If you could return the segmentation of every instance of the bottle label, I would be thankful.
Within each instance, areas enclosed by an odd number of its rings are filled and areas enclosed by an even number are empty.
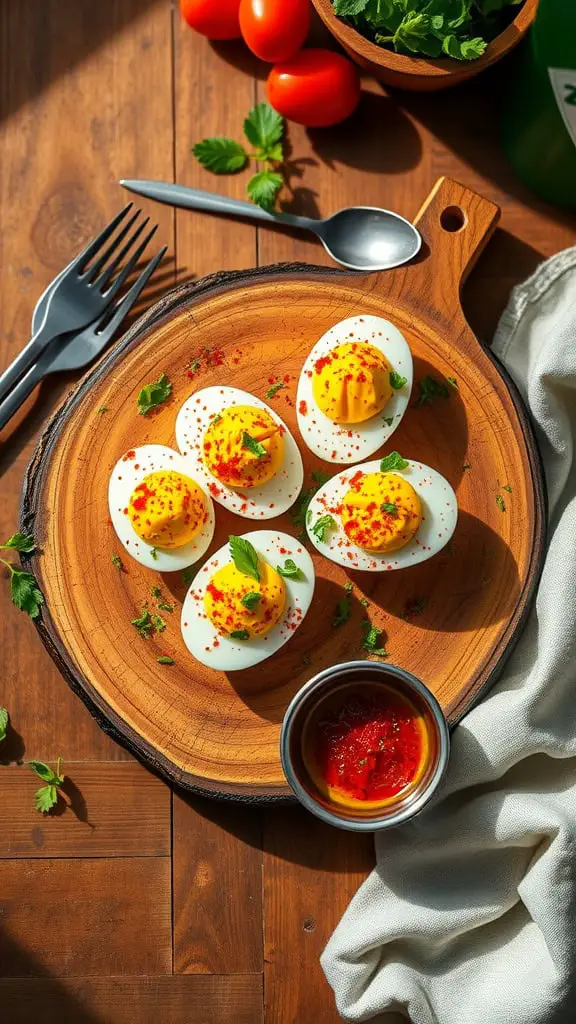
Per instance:
[[[576,145],[576,69],[548,68],[549,75],[557,104],[568,132],[574,144]]]

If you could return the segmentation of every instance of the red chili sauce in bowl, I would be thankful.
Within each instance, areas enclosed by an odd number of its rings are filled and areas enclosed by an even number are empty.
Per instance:
[[[319,703],[309,715],[302,732],[302,757],[311,778],[320,792],[332,802],[346,805],[383,806],[405,797],[421,778],[428,761],[430,744],[427,726],[420,711],[405,695],[391,686],[366,684],[338,689]]]

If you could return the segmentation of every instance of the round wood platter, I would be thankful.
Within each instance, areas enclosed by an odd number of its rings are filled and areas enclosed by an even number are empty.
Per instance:
[[[459,302],[459,285],[496,225],[499,209],[453,181],[442,178],[418,215],[424,243],[420,262],[380,275],[353,275],[318,267],[291,265],[214,276],[175,290],[149,312],[81,382],[50,421],[35,451],[24,486],[21,527],[35,535],[39,552],[29,560],[47,601],[38,624],[42,639],[69,682],[104,727],[136,755],[177,784],[212,795],[251,800],[283,799],[290,794],[279,761],[278,740],[282,716],[291,697],[306,680],[326,666],[361,656],[361,621],[366,615],[386,632],[390,660],[420,676],[436,695],[454,725],[496,678],[518,635],[536,584],[542,560],[545,504],[541,470],[528,419],[516,390],[467,326]],[[410,408],[386,448],[435,467],[453,484],[459,499],[459,522],[450,546],[427,563],[384,575],[349,573],[314,553],[317,582],[312,606],[301,628],[275,656],[253,669],[226,674],[210,670],[192,660],[180,636],[180,609],[186,589],[179,573],[160,576],[125,557],[108,520],[107,493],[109,473],[123,451],[151,441],[175,446],[174,427],[178,407],[194,390],[217,383],[233,384],[263,398],[271,380],[286,378],[287,385],[270,401],[300,442],[308,487],[312,469],[334,469],[313,456],[300,440],[294,406],[297,379],[305,356],[325,330],[345,317],[372,313],[390,319],[404,332],[415,359],[415,382],[427,375],[456,378],[458,389],[431,404]],[[131,624],[156,584],[176,607],[165,631],[145,641]],[[142,386],[166,372],[174,385],[171,399],[146,417],[137,414],[137,396]],[[222,545],[229,534],[246,532],[255,526],[216,505],[217,529],[210,552]],[[351,617],[343,627],[332,628],[334,610],[348,578],[354,585]],[[205,348],[222,355],[205,360],[191,379],[190,362]],[[298,533],[289,513],[270,522],[289,533]],[[127,572],[119,572],[110,559],[122,552]],[[160,655],[172,656],[175,665],[158,664]]]

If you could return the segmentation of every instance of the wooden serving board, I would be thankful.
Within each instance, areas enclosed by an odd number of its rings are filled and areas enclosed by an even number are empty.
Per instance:
[[[368,599],[370,620],[386,631],[390,660],[417,674],[434,690],[453,725],[495,680],[517,637],[537,581],[543,553],[545,498],[537,451],[522,402],[492,355],[477,342],[464,319],[459,300],[460,285],[497,224],[499,208],[458,184],[442,178],[416,219],[425,241],[419,263],[371,277],[294,264],[219,275],[176,289],[142,318],[82,382],[53,417],[38,444],[25,481],[21,526],[34,534],[40,551],[30,561],[47,601],[38,625],[43,640],[70,684],[105,728],[139,757],[178,784],[211,794],[244,799],[281,799],[289,794],[277,754],[280,723],[289,699],[304,682],[323,667],[361,655],[362,598]],[[251,670],[227,674],[212,671],[192,660],[180,636],[179,615],[185,588],[178,573],[162,578],[124,556],[128,572],[120,574],[110,557],[121,550],[108,519],[107,492],[110,469],[125,450],[151,441],[173,446],[176,411],[193,390],[219,382],[236,385],[263,398],[271,380],[287,375],[289,384],[270,401],[299,440],[294,404],[298,375],[306,355],[324,330],[345,317],[373,313],[394,321],[407,338],[415,360],[415,382],[427,374],[456,377],[459,389],[427,406],[411,407],[387,447],[439,469],[457,490],[460,512],[456,533],[448,549],[423,565],[384,575],[348,573],[314,553],[318,583],[310,612],[292,640],[275,657]],[[165,632],[145,641],[130,624],[157,582],[177,606]],[[164,371],[173,383],[173,399],[146,418],[137,414],[137,392]],[[255,525],[217,507],[217,529],[211,550]],[[351,620],[338,630],[332,627],[333,612],[348,577],[354,584]],[[222,354],[191,379],[186,368],[203,348]],[[301,444],[307,483],[314,468],[328,469]],[[273,522],[288,532],[297,532],[288,513]],[[157,664],[163,653],[174,657],[174,666]]]

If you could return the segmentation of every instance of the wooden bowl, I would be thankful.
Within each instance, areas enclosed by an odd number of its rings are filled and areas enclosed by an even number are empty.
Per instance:
[[[353,60],[377,79],[385,84],[412,91],[436,91],[454,86],[475,76],[498,61],[514,48],[527,31],[536,15],[538,0],[526,0],[509,26],[489,44],[483,56],[476,60],[460,62],[450,58],[434,60],[403,55],[379,46],[368,40],[334,13],[331,0],[312,0],[314,7],[327,27]]]
[[[280,763],[279,736],[284,712],[298,689],[322,669],[366,655],[362,650],[364,616],[387,633],[390,660],[423,681],[436,696],[450,724],[454,724],[495,680],[520,631],[537,581],[543,555],[545,507],[541,469],[529,422],[518,394],[495,359],[473,336],[460,307],[459,286],[496,226],[499,208],[454,181],[442,178],[416,218],[424,243],[418,262],[376,275],[345,273],[324,267],[290,265],[217,275],[177,288],[149,311],[85,377],[48,424],[28,468],[20,527],[34,535],[38,548],[26,562],[36,574],[46,602],[36,623],[46,646],[67,679],[106,730],[173,782],[209,794],[252,800],[281,799],[291,794]],[[122,550],[108,518],[108,477],[118,458],[129,449],[151,442],[175,446],[175,418],[182,402],[205,385],[231,383],[263,398],[271,380],[289,378],[271,402],[300,444],[308,488],[312,471],[335,469],[313,456],[299,436],[295,405],[296,385],[304,360],[317,339],[340,319],[376,314],[396,323],[411,347],[417,381],[429,374],[458,381],[449,398],[409,409],[385,450],[395,449],[440,470],[457,492],[460,518],[450,545],[429,561],[391,574],[348,572],[313,551],[317,582],[310,611],[288,644],[254,669],[222,673],[198,664],[187,651],[180,632],[181,607],[187,588],[179,572],[160,575],[123,555],[126,571],[119,571],[111,556]],[[144,640],[131,624],[158,585],[173,608],[164,631]],[[137,397],[142,386],[164,373],[173,383],[172,399],[147,416],[138,415]],[[212,552],[225,543],[228,535],[248,532],[255,524],[219,506]],[[347,580],[353,583],[350,620],[333,629],[334,612]],[[207,346],[219,357],[189,378],[190,361]],[[288,513],[269,522],[291,535],[301,532]],[[174,664],[158,663],[161,656],[172,657]]]

